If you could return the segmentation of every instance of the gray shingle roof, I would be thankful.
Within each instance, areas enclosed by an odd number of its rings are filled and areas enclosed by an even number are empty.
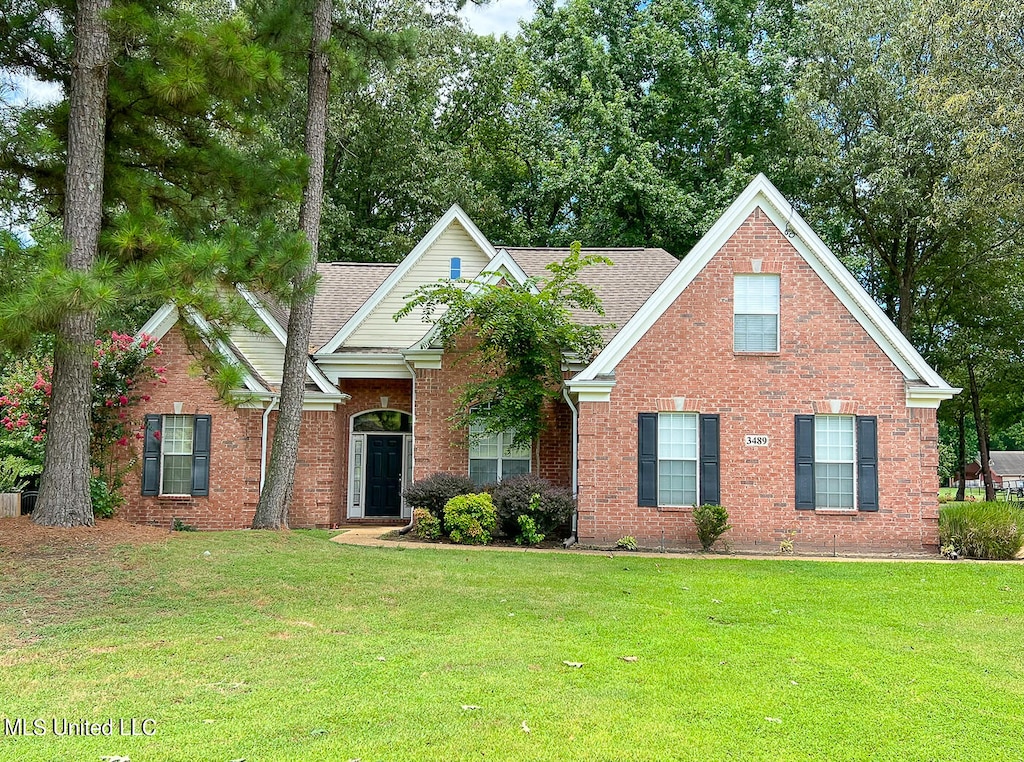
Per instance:
[[[318,263],[317,271],[320,278],[315,301],[310,344],[318,350],[333,338],[345,323],[372,294],[398,265],[392,264],[348,263]]]
[[[637,311],[679,263],[677,259],[662,248],[583,248],[582,253],[602,255],[612,260],[612,266],[596,265],[582,269],[579,280],[594,289],[601,300],[606,314],[603,318],[592,313],[580,313],[575,317],[583,324],[615,323],[615,328],[604,332],[605,342],[609,341]],[[569,248],[531,248],[503,247],[530,277],[549,275],[545,270],[546,265],[564,259],[569,253]]]
[[[989,453],[990,455],[990,463],[994,472],[1004,477],[1019,477],[1024,475],[1024,451],[993,451]]]
[[[603,318],[592,313],[580,313],[576,318],[585,324],[614,323],[616,328],[604,332],[605,341],[609,340],[632,316],[679,262],[672,255],[660,248],[601,248],[582,251],[606,256],[613,261],[613,266],[597,265],[583,269],[580,280],[594,288],[603,303],[606,313]],[[315,302],[310,344],[315,352],[328,342],[398,265],[391,264],[350,263],[319,263],[317,270],[320,277]],[[546,265],[563,259],[569,252],[569,248],[505,248],[529,276],[544,276]],[[288,309],[261,293],[260,298],[277,321],[287,329]],[[373,351],[362,347],[361,352]]]

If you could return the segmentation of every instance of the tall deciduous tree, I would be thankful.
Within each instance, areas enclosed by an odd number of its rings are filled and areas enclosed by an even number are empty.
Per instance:
[[[104,139],[110,40],[105,13],[109,8],[109,0],[79,0],[75,22],[75,39],[71,70],[68,127],[66,184],[63,227],[67,250],[65,265],[70,276],[90,273],[96,261],[103,209]],[[32,518],[38,524],[64,526],[92,525],[94,521],[90,493],[90,429],[92,368],[91,363],[96,315],[89,304],[71,304],[59,320],[54,355],[53,386],[40,495]]]
[[[252,528],[280,528],[287,525],[287,508],[291,498],[298,453],[298,442],[301,423],[315,291],[314,284],[319,248],[320,223],[324,192],[324,172],[328,101],[331,73],[328,49],[333,19],[333,0],[316,0],[314,4],[308,68],[307,102],[304,147],[309,160],[299,219],[300,229],[310,247],[307,262],[293,282],[294,294],[291,301],[278,416],[265,482],[253,521]]]

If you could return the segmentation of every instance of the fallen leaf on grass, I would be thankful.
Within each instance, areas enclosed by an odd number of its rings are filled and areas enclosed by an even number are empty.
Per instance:
[[[476,705],[461,705],[461,709],[464,711],[474,711],[479,710],[483,707]]]
[[[580,662],[567,661],[563,661],[564,665],[574,668],[582,668],[585,664]]]
[[[529,727],[528,727],[526,722],[525,719],[522,723],[521,727],[522,731],[528,734],[531,732]]]
[[[639,657],[635,656],[620,656],[619,659],[625,662],[633,663],[638,661]]]
[[[765,717],[766,721],[778,724],[782,724],[782,720],[778,718],[770,717]]]

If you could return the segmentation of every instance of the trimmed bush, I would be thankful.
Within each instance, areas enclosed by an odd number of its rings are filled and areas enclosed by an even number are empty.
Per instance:
[[[952,503],[941,507],[939,522],[941,547],[950,547],[961,556],[980,559],[1013,559],[1024,545],[1024,509],[1002,502]]]
[[[693,512],[693,518],[696,525],[697,535],[703,550],[708,551],[721,535],[732,527],[728,523],[728,512],[723,506],[711,504],[705,504],[695,508]]]
[[[486,493],[459,495],[451,499],[446,506],[444,512],[444,523],[452,542],[459,544],[487,544],[491,539],[491,533],[496,527],[496,512],[490,495]]]
[[[476,485],[466,476],[444,473],[437,473],[415,482],[405,489],[403,495],[407,502],[414,508],[421,508],[430,511],[439,521],[443,521],[445,507],[452,498],[462,495],[471,494],[477,491]]]
[[[422,539],[433,540],[439,539],[442,533],[440,519],[426,508],[417,508],[413,510],[414,526],[413,531],[414,535]]]
[[[492,491],[500,531],[507,537],[517,537],[520,532],[519,517],[525,515],[533,520],[536,531],[544,535],[550,535],[571,520],[575,507],[571,492],[564,488],[558,487],[534,474],[524,474],[503,479]],[[533,500],[535,495],[539,495],[539,500]]]

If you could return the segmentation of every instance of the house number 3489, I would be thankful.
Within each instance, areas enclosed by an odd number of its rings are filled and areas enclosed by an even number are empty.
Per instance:
[[[766,435],[745,435],[744,443],[746,446],[767,447],[769,444],[769,437]]]

